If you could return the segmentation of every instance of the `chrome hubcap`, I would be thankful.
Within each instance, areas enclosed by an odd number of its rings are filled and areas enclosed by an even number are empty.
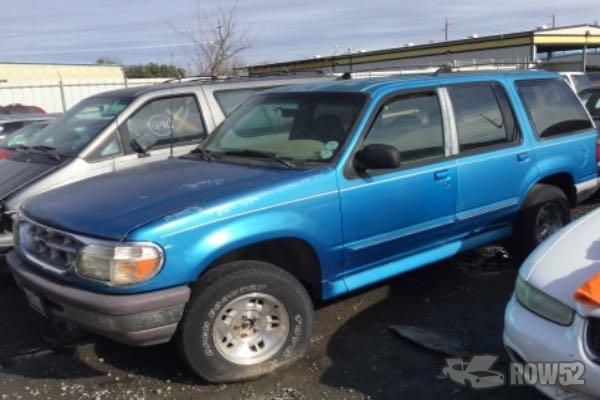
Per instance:
[[[287,339],[290,327],[290,317],[284,305],[274,297],[263,293],[252,293],[237,298],[226,304],[216,318],[213,330],[213,339],[216,347],[221,356],[234,364],[249,365],[260,363],[275,355],[283,346]]]
[[[535,223],[535,237],[538,244],[545,240],[564,226],[563,215],[560,205],[553,203],[546,203],[539,211]]]

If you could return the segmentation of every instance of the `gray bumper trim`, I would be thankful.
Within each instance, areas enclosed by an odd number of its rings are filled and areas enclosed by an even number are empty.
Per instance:
[[[187,285],[149,293],[128,295],[113,295],[101,294],[74,288],[63,283],[51,280],[35,273],[33,268],[13,250],[7,256],[7,263],[17,283],[38,295],[42,300],[46,313],[52,316],[74,322],[93,332],[127,344],[142,346],[167,342],[172,338],[190,295],[190,289]]]

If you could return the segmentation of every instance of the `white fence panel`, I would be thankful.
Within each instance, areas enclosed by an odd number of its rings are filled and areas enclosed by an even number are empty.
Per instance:
[[[64,112],[82,100],[96,94],[111,90],[123,88],[127,86],[139,86],[156,84],[164,82],[167,78],[152,78],[150,79],[131,79],[126,82],[100,83],[79,83],[81,84],[70,83],[61,85],[60,81],[54,85],[22,86],[12,86],[0,85],[0,106],[4,106],[17,103],[36,106],[40,107],[49,113]]]

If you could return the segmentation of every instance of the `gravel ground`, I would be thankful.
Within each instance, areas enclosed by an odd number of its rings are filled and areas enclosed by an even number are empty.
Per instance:
[[[0,324],[0,399],[88,399],[97,400],[142,399],[267,399],[271,400],[314,399],[421,399],[438,398],[461,399],[511,399],[516,398],[543,399],[535,390],[524,387],[505,387],[483,391],[476,391],[453,383],[441,375],[445,356],[418,346],[398,336],[389,329],[393,325],[409,325],[427,329],[450,338],[472,354],[488,353],[501,356],[495,370],[506,371],[508,362],[501,343],[504,307],[512,292],[518,266],[498,247],[487,247],[432,266],[405,274],[385,284],[318,306],[312,343],[306,356],[290,367],[256,381],[240,384],[210,385],[195,378],[178,357],[176,347],[170,344],[147,348],[130,348],[91,335],[76,340],[55,336],[45,320],[29,310],[24,297],[7,275],[0,275],[0,307],[4,314]],[[580,216],[600,206],[600,196],[575,209],[575,216]]]

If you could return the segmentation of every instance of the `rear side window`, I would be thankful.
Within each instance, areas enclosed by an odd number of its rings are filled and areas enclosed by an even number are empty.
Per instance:
[[[381,110],[364,142],[364,146],[371,144],[385,144],[393,146],[399,151],[402,163],[421,161],[444,156],[444,133],[440,104],[436,93],[421,93],[394,99],[387,103]]]
[[[213,92],[216,99],[225,116],[227,116],[249,98],[257,92],[269,89],[268,87],[261,87],[255,88],[238,89],[217,91]]]
[[[517,85],[522,99],[538,136],[544,138],[571,133],[592,128],[592,123],[576,95],[570,87],[560,79],[546,79],[542,80],[518,81]]]
[[[494,84],[482,84],[479,85],[452,86],[448,88],[455,116],[459,145],[461,152],[510,143],[518,139],[518,130],[513,117],[508,100],[503,90]]]

